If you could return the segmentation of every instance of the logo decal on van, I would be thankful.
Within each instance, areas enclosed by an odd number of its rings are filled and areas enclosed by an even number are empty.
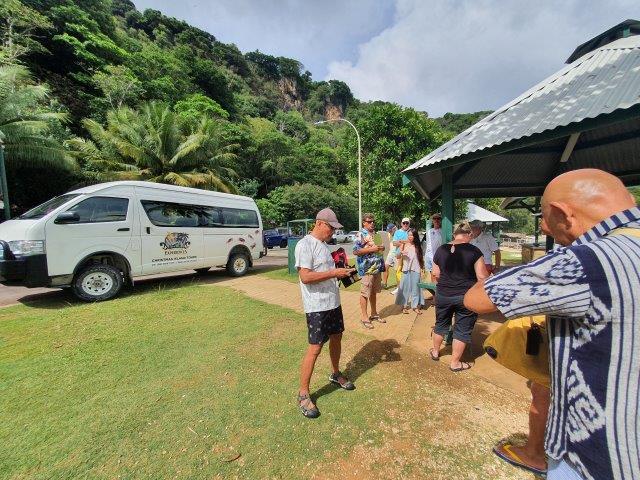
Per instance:
[[[190,246],[189,235],[188,233],[169,232],[166,236],[164,242],[161,242],[160,245],[164,250],[175,249],[186,249]]]

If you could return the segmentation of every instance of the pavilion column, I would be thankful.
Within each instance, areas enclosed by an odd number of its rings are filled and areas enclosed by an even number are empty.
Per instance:
[[[453,172],[451,167],[447,167],[441,170],[442,178],[442,227],[441,225],[443,243],[446,243],[452,240],[453,234],[454,210],[453,178]]]

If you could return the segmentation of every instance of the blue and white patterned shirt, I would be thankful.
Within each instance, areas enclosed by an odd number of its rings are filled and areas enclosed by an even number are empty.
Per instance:
[[[552,399],[546,431],[546,451],[550,458],[567,461],[584,479],[640,479],[640,418],[638,414],[640,403],[640,238],[627,233],[613,234],[618,227],[640,229],[640,209],[636,207],[618,213],[598,224],[567,247],[561,247],[534,262],[508,270],[486,281],[485,290],[498,309],[508,318],[537,314],[549,315],[548,327],[552,386]]]

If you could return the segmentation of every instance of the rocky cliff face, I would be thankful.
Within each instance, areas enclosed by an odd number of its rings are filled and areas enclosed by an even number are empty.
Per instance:
[[[277,84],[282,100],[282,109],[285,111],[292,110],[296,110],[300,111],[302,109],[304,102],[298,90],[297,83],[294,79],[284,77],[279,79]]]
[[[330,103],[326,103],[324,109],[324,116],[326,120],[335,120],[344,116],[344,112],[341,105],[335,105]]]

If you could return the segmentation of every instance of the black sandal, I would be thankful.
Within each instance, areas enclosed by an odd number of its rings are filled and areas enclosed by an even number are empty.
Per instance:
[[[351,381],[347,380],[341,372],[334,373],[332,373],[329,377],[329,381],[336,384],[342,388],[346,390],[354,390],[355,386]],[[340,378],[341,378],[345,381],[343,383],[339,382]]]
[[[466,362],[461,362],[461,366],[456,368],[449,367],[452,372],[460,372],[468,370],[472,368],[472,366],[470,363]]]
[[[432,347],[429,351],[430,356],[433,361],[439,361],[439,354],[438,356],[434,355],[434,350]]]
[[[313,403],[308,393],[303,395],[298,394],[298,404],[300,408],[303,415],[307,418],[316,418],[320,416],[320,413],[316,406]],[[314,406],[311,408],[305,407],[305,402],[308,406],[310,404]]]

